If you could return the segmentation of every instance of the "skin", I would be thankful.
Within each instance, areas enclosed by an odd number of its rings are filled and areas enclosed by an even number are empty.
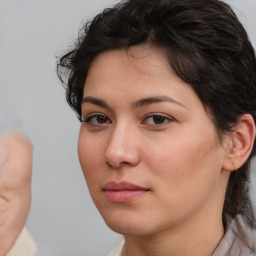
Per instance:
[[[108,51],[99,55],[92,63],[85,83],[82,107],[82,121],[78,144],[78,152],[81,166],[93,201],[107,224],[111,229],[125,236],[126,247],[123,255],[149,256],[168,255],[194,255],[201,256],[211,255],[221,239],[224,233],[222,221],[222,211],[225,192],[230,172],[224,168],[230,163],[229,147],[236,144],[231,142],[231,136],[225,135],[220,145],[215,126],[197,96],[190,86],[177,77],[168,64],[162,51],[145,45],[141,45],[132,48],[127,52],[123,49]],[[118,182],[128,182],[147,189],[149,191],[128,202],[122,203],[114,203],[107,200],[103,188],[106,183],[111,181]],[[149,97],[158,98],[157,102],[141,100]]]
[[[23,228],[30,209],[31,193],[31,177],[32,155],[32,146],[26,137],[18,133],[10,133],[1,137],[0,144],[0,256],[4,256],[9,252]]]

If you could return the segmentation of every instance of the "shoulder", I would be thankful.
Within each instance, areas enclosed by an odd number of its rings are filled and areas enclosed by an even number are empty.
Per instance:
[[[242,216],[238,215],[233,219],[229,221],[229,224],[225,234],[223,238],[212,256],[240,255],[241,256],[255,256],[256,254],[256,230],[249,227],[245,220],[244,220]]]

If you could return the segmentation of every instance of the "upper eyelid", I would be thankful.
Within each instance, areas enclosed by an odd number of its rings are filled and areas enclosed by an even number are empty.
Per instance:
[[[108,118],[109,118],[107,115],[101,112],[90,112],[86,114],[82,113],[82,119],[86,119],[90,117],[97,116],[104,116]]]
[[[156,116],[160,116],[166,118],[167,119],[174,120],[176,119],[166,114],[160,113],[156,113],[152,112],[154,113],[150,113],[146,115],[145,114],[145,118],[153,117]]]

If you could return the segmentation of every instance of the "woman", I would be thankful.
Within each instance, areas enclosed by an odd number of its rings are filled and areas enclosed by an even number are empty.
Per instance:
[[[86,25],[74,49],[59,59],[58,74],[63,83],[67,75],[67,101],[76,112],[81,122],[81,127],[78,145],[78,152],[81,165],[92,199],[106,223],[113,230],[124,235],[124,240],[111,252],[110,256],[175,255],[255,255],[255,218],[248,195],[249,181],[249,163],[255,152],[256,88],[256,61],[253,48],[244,29],[229,6],[218,0],[127,0],[102,12]]]

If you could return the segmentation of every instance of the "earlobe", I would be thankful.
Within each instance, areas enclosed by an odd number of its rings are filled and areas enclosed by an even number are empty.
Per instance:
[[[255,124],[253,118],[250,114],[245,114],[240,116],[239,122],[234,126],[230,135],[229,136],[229,140],[226,147],[226,153],[222,168],[228,171],[233,171],[239,169],[246,161],[250,155],[252,150],[255,138]]]

